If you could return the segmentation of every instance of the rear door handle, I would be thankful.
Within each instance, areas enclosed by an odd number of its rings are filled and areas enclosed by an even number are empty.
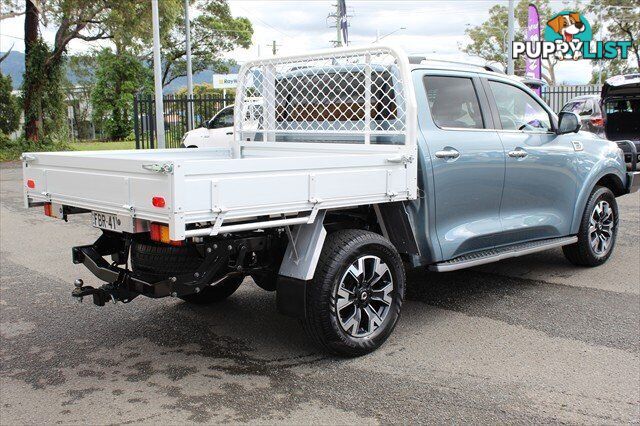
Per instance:
[[[233,135],[233,132],[227,132],[226,135]]]
[[[513,158],[523,158],[527,156],[528,154],[526,151],[520,148],[518,148],[516,149],[508,152],[508,155]]]
[[[447,149],[438,151],[434,154],[437,158],[446,159],[457,159],[460,155],[459,151],[455,149],[451,148],[452,149]]]

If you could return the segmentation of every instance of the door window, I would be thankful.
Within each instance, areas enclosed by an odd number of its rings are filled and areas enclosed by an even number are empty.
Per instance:
[[[232,107],[227,107],[229,108],[224,109],[209,122],[208,129],[215,129],[219,128],[232,127],[234,123],[234,116],[233,118],[234,111]]]
[[[459,128],[480,129],[485,127],[484,124],[477,95],[471,78],[435,76],[426,76],[425,81],[428,101],[432,117],[437,126],[443,128]]]
[[[490,81],[489,83],[497,106],[501,123],[504,130],[536,131],[537,132],[548,132],[552,130],[551,120],[548,112],[531,96],[523,90],[515,86],[508,84],[495,81]]]

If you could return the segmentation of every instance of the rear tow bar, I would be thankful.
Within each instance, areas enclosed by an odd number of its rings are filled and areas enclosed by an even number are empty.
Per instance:
[[[76,279],[74,283],[74,289],[72,292],[72,297],[76,298],[79,303],[82,303],[85,296],[93,296],[93,303],[98,306],[104,306],[107,301],[112,300],[115,305],[116,300],[112,293],[111,293],[102,287],[107,287],[108,283],[99,288],[95,288],[90,286],[84,286],[84,283],[82,279]]]

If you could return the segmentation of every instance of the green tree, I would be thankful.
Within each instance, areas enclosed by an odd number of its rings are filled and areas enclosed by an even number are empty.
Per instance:
[[[466,33],[472,41],[461,49],[470,55],[479,57],[490,63],[498,63],[506,69],[507,63],[506,37],[508,30],[508,8],[502,4],[492,6],[489,12],[489,18],[481,24],[467,29]],[[544,33],[545,17],[550,17],[554,13],[551,9],[549,0],[521,0],[516,4],[515,15],[517,27],[523,29],[527,27],[528,13],[528,5],[533,4],[537,6],[541,20],[541,33]],[[542,77],[551,85],[556,84],[555,73],[556,58],[542,59],[543,68]],[[514,64],[515,74],[524,74],[524,60],[521,56]],[[524,35],[522,30],[516,30],[514,34],[515,41],[524,41]],[[577,1],[568,8],[582,13],[583,8]]]
[[[149,68],[144,66],[141,60],[127,52],[117,54],[109,49],[105,49],[97,55],[96,83],[92,95],[93,117],[95,122],[102,122],[110,139],[121,140],[130,136],[133,128],[132,121],[133,102],[135,94],[150,89],[151,85],[151,77]]]
[[[86,54],[73,55],[68,57],[66,63],[66,73],[71,75],[72,81],[66,80],[64,83],[65,92],[69,93],[69,98],[68,102],[73,106],[75,119],[79,123],[90,120],[91,95],[95,87],[96,81],[96,70],[97,54],[93,52]]]
[[[62,87],[63,64],[62,59],[54,64],[47,62],[51,54],[51,48],[39,37],[35,42],[31,43],[27,57],[26,55],[25,72],[22,86],[25,120],[25,133],[30,141],[37,141],[46,135],[52,136],[61,131],[66,131],[65,120],[66,109],[64,104],[65,96]]]
[[[25,30],[25,77],[24,91],[25,133],[28,140],[37,141],[47,132],[43,123],[58,121],[46,116],[50,111],[43,105],[50,101],[43,96],[60,85],[62,76],[61,70],[64,65],[64,58],[69,43],[74,40],[89,42],[111,38],[117,46],[129,40],[144,44],[147,39],[145,35],[151,36],[150,24],[151,1],[110,0],[25,0]],[[44,52],[39,32],[41,22],[46,23],[47,27],[55,32],[53,44]],[[172,17],[181,4],[181,0],[163,0],[159,2],[162,15]],[[52,84],[54,88],[47,88],[46,84]],[[39,58],[32,59],[32,54]]]
[[[228,71],[228,63],[221,59],[222,54],[238,47],[246,48],[250,46],[253,30],[251,23],[246,17],[233,18],[226,0],[191,0],[192,5],[197,11],[195,18],[190,17],[192,58],[192,69],[194,74],[207,69],[222,72]],[[184,9],[180,8],[180,13],[171,20],[167,19],[162,24],[165,30],[162,39],[162,80],[164,87],[177,78],[186,75],[186,48],[184,18]]]
[[[18,0],[0,0],[0,21],[6,19],[10,19],[24,14],[24,8],[22,2]]]
[[[3,133],[8,136],[19,128],[21,111],[18,98],[12,94],[12,80],[10,76],[6,76],[0,73],[0,133]]]
[[[480,25],[469,28],[464,32],[472,41],[461,49],[461,50],[470,55],[479,57],[490,63],[496,63],[503,66],[506,70],[507,64],[506,38],[507,32],[508,8],[503,5],[494,5],[489,10],[489,18]],[[523,59],[518,59],[515,65],[515,69],[522,69],[524,65]],[[523,38],[521,32],[515,32],[515,41],[522,41]]]
[[[640,71],[640,7],[636,1],[628,0],[592,0],[587,8],[598,21],[598,25],[602,25],[602,40],[631,41],[628,60],[618,59],[604,61],[600,64],[594,61],[596,66],[592,74],[592,82],[598,82],[599,65],[603,66],[603,80],[610,76]],[[594,31],[594,39],[599,39],[597,27]]]

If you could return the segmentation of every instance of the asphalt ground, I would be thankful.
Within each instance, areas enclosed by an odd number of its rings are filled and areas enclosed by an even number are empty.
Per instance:
[[[20,171],[17,164],[3,165],[0,177],[0,424],[146,423],[167,424],[231,422],[266,423],[543,423],[555,422],[601,424],[640,423],[640,194],[619,197],[621,220],[616,250],[608,263],[596,269],[575,268],[566,261],[559,249],[455,273],[412,273],[400,323],[386,344],[375,353],[354,360],[326,356],[309,343],[297,321],[276,313],[275,294],[260,290],[249,278],[229,300],[211,307],[194,307],[175,299],[150,300],[141,297],[130,303],[96,307],[88,301],[81,305],[71,300],[72,281],[78,277],[96,285],[97,281],[83,266],[71,264],[70,247],[92,242],[99,234],[83,215],[72,217],[69,223],[45,217],[40,209],[23,209]]]

